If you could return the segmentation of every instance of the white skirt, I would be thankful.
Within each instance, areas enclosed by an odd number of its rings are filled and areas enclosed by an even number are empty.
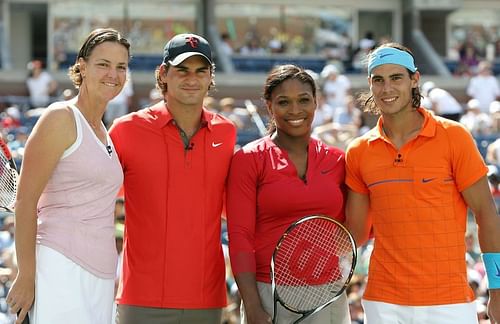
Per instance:
[[[29,314],[30,318],[30,324],[107,324],[111,324],[114,298],[114,280],[100,278],[89,272],[65,256],[53,249],[41,245],[37,245],[35,293],[35,299],[33,307]]]
[[[432,306],[405,306],[381,302],[372,301],[363,299],[362,303],[365,313],[364,324],[396,324],[403,323],[426,324],[471,324],[478,323],[478,319],[476,311],[476,306],[475,302],[467,303],[451,304]]]

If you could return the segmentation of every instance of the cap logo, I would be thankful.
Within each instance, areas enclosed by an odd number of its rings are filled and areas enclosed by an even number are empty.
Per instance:
[[[188,37],[186,37],[186,44],[190,44],[188,45],[193,48],[197,48],[199,43],[199,41],[196,37],[190,36]]]
[[[163,62],[174,66],[178,65],[188,58],[194,55],[198,55],[203,56],[212,66],[212,55],[210,46],[206,39],[200,36],[193,34],[178,34],[168,41],[164,48],[163,57]]]

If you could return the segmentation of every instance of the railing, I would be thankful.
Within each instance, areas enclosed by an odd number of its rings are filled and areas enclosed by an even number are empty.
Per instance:
[[[269,72],[275,65],[282,64],[295,64],[304,68],[309,69],[318,73],[323,69],[327,62],[326,58],[319,56],[315,56],[299,55],[295,56],[283,55],[234,55],[231,57],[235,68],[235,70],[242,72]]]
[[[320,73],[327,62],[325,58],[318,55],[280,55],[276,54],[268,55],[245,55],[235,54],[230,57],[232,65],[235,71],[244,72],[269,72],[276,64],[285,64],[292,63],[314,71]],[[138,54],[133,56],[130,62],[130,69],[133,71],[154,71],[157,66],[161,64],[162,60],[161,55],[152,55]],[[76,53],[68,53],[66,61],[60,64],[60,68],[64,70],[74,63],[76,57]]]

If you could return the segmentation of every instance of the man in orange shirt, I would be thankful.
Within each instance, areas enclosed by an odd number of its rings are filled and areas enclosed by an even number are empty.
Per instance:
[[[405,323],[424,324],[435,323],[464,324],[477,323],[474,295],[467,282],[464,240],[468,206],[474,213],[477,221],[479,239],[489,280],[489,315],[493,322],[500,320],[500,270],[496,270],[500,263],[500,219],[497,215],[486,177],[487,169],[470,134],[458,123],[433,115],[420,107],[419,74],[410,51],[398,43],[388,43],[374,50],[368,59],[368,81],[371,91],[361,96],[366,110],[380,115],[377,126],[350,144],[346,154],[346,183],[349,188],[346,210],[347,224],[359,245],[365,244],[372,230],[375,242],[370,262],[367,287],[363,297],[366,324],[390,324]]]
[[[155,71],[157,86],[162,93],[164,100],[152,106],[117,119],[111,129],[110,133],[124,171],[124,188],[126,213],[122,271],[117,296],[117,323],[122,324],[146,323],[151,324],[187,323],[217,324],[221,322],[222,309],[226,304],[225,267],[221,243],[221,216],[226,178],[236,139],[236,129],[229,120],[203,108],[203,99],[213,85],[214,69],[210,45],[204,38],[193,34],[180,34],[172,38],[165,46],[163,63]]]

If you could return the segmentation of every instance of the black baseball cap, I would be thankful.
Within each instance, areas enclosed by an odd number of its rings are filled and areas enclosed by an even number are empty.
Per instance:
[[[192,34],[178,34],[168,41],[164,48],[163,59],[163,63],[167,63],[173,66],[176,66],[188,58],[195,55],[199,55],[203,57],[212,65],[212,53],[210,45],[206,39],[198,35]]]

